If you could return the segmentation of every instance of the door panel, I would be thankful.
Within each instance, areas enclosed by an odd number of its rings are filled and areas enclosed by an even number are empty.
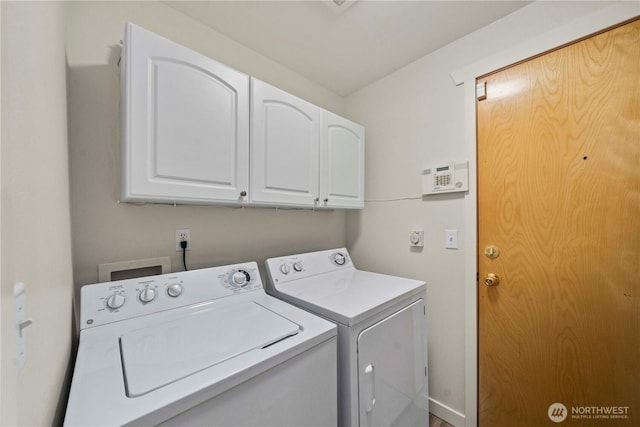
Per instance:
[[[305,206],[315,206],[318,197],[319,181],[319,108],[303,100],[256,79],[252,79],[252,195],[252,202],[277,203]]]
[[[640,425],[640,203],[640,20],[592,37],[486,77],[487,97],[477,103],[478,142],[479,390],[479,422],[481,426],[550,426],[566,417],[562,425],[590,425],[623,426]],[[485,287],[484,276],[493,272],[501,279],[498,285]],[[485,247],[492,245],[499,249],[498,257],[485,257]]]
[[[322,116],[322,121],[320,167],[320,196],[323,206],[333,207],[364,208],[364,128],[357,124],[323,109]]]
[[[426,425],[428,420],[428,409],[422,397],[426,394],[426,363],[424,353],[425,321],[423,300],[419,300],[361,332],[358,338],[358,381],[360,426]]]
[[[150,81],[151,93],[150,104],[154,106],[151,122],[153,144],[150,155],[152,162],[152,178],[201,181],[199,182],[229,186],[235,184],[237,159],[236,140],[236,92],[222,81],[206,70],[184,63],[159,59],[150,59]]]
[[[218,201],[242,203],[241,193],[247,192],[249,183],[249,77],[222,64],[135,25],[128,23],[126,29],[126,40],[123,53],[122,84],[122,117],[124,170],[122,186],[123,200],[144,201],[212,203]]]

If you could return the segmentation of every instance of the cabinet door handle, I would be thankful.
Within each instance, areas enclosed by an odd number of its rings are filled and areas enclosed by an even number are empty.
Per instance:
[[[241,197],[245,197],[247,196],[247,192],[245,191],[241,191],[240,195]]]
[[[317,196],[315,199],[314,197],[314,202],[317,203],[319,202],[319,198]]]
[[[330,200],[327,198],[325,198],[323,199],[324,203],[326,203]]]

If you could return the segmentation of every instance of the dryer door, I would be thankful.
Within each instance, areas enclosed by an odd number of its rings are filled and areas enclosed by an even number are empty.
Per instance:
[[[421,299],[362,331],[358,338],[358,373],[360,426],[428,425],[426,353],[425,345],[426,339],[424,301]]]

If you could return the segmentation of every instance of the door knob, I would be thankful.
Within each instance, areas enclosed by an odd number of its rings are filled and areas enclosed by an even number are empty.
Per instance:
[[[500,279],[499,278],[496,274],[492,273],[489,273],[484,276],[484,284],[487,286],[496,286],[500,283]]]

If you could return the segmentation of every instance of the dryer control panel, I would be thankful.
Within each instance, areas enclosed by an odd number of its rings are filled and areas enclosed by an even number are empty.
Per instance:
[[[262,282],[255,261],[237,265],[217,267],[102,283],[88,285],[81,287],[80,329],[91,327],[184,306],[213,300],[230,296],[242,292],[258,290],[264,292]]]
[[[339,248],[330,250],[306,253],[283,257],[267,259],[266,263],[267,271],[271,283],[277,284],[309,277],[334,271],[350,268],[354,268],[349,255],[345,248]]]

